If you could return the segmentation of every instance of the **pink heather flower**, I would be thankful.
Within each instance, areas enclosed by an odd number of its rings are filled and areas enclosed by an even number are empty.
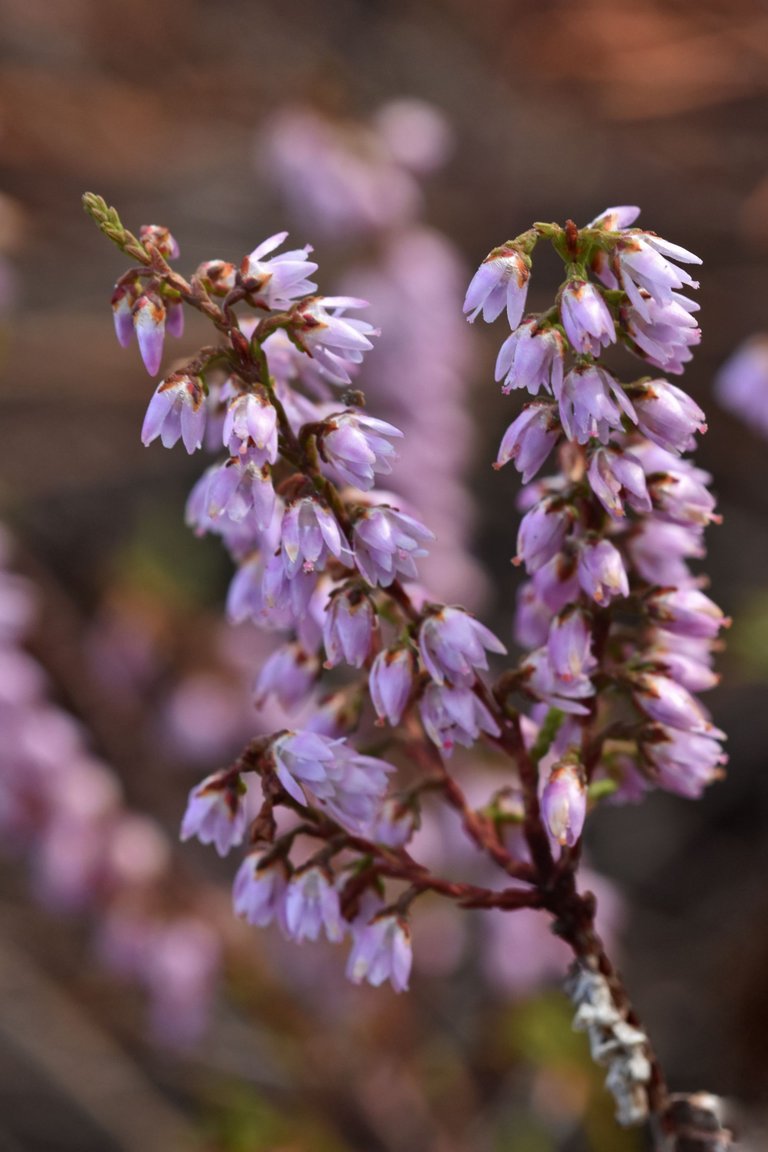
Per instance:
[[[326,420],[320,439],[320,450],[322,458],[333,467],[343,481],[364,490],[374,487],[376,474],[389,474],[392,470],[391,462],[397,455],[393,447],[385,437],[401,437],[404,433],[387,422],[348,410]]]
[[[144,420],[141,435],[142,443],[147,446],[159,436],[164,446],[170,449],[181,437],[188,454],[201,447],[205,433],[206,413],[204,390],[200,379],[181,372],[170,375],[159,386],[150,401]]]
[[[639,520],[631,536],[626,539],[626,547],[632,564],[641,576],[651,584],[674,586],[684,584],[691,578],[686,560],[690,558],[700,558],[706,555],[702,540],[702,527],[698,525],[684,525],[664,522],[656,517]]]
[[[599,290],[592,284],[586,281],[574,279],[568,282],[563,290],[560,302],[560,314],[567,338],[576,352],[581,355],[599,356],[603,347],[616,341],[615,324],[612,316]]]
[[[536,474],[549,455],[560,435],[560,425],[554,405],[544,402],[535,402],[526,406],[520,414],[507,428],[500,445],[495,468],[500,468],[511,460],[516,468],[522,475],[524,485]]]
[[[300,621],[307,612],[313,594],[317,586],[318,577],[314,571],[307,570],[302,566],[297,569],[293,576],[288,576],[282,550],[280,550],[266,561],[261,578],[261,611],[258,622],[264,627],[282,629],[288,627],[298,627]]]
[[[642,464],[632,453],[621,449],[600,447],[593,452],[587,474],[592,491],[609,514],[616,520],[625,517],[625,501],[637,513],[650,513],[652,507],[647,488],[645,474]]]
[[[660,470],[653,468],[654,474],[650,489],[656,515],[665,520],[683,525],[705,526],[711,522],[719,523],[722,518],[715,513],[716,501],[707,486],[711,478],[708,473],[691,465],[690,461],[673,458],[673,464]]]
[[[470,748],[482,732],[498,737],[500,731],[492,714],[471,689],[463,686],[455,688],[430,684],[423,693],[420,702],[421,718],[428,736],[449,757],[456,743]]]
[[[646,672],[637,674],[633,679],[635,702],[651,719],[665,726],[687,732],[715,736],[723,735],[713,727],[703,706],[688,690],[674,680],[656,673]]]
[[[220,465],[216,466],[208,473],[204,502],[205,513],[213,520],[224,517],[238,524],[252,521],[259,530],[265,531],[272,522],[276,505],[276,498],[268,465],[260,466],[255,461],[245,461],[240,457],[232,457]]]
[[[142,244],[148,244],[155,248],[159,253],[167,259],[176,259],[179,255],[179,248],[178,243],[166,227],[155,225],[145,225],[140,227],[139,236]]]
[[[266,463],[274,464],[278,455],[277,413],[273,406],[265,399],[253,393],[239,394],[230,404],[226,413],[222,434],[223,442],[233,456],[248,454],[251,459],[260,466]]]
[[[635,411],[639,430],[653,442],[668,451],[677,454],[695,447],[694,432],[705,433],[707,429],[704,413],[684,391],[666,381],[658,379],[640,385],[633,393]]]
[[[255,688],[254,701],[258,708],[263,707],[269,695],[274,694],[281,706],[288,711],[294,710],[306,702],[318,677],[320,670],[320,662],[318,656],[308,654],[298,642],[292,642],[280,646],[269,656],[261,668]]]
[[[525,306],[530,275],[529,263],[515,247],[505,245],[491,251],[472,278],[466,294],[463,310],[471,323],[482,312],[485,322],[494,322],[506,306],[508,320],[511,328],[516,328],[521,320]]]
[[[601,605],[606,604],[618,597],[627,597],[629,593],[628,577],[621,554],[609,540],[601,539],[583,544],[579,553],[577,573],[579,582],[583,591]]]
[[[285,898],[287,883],[285,865],[282,860],[275,860],[265,865],[261,863],[263,856],[252,851],[245,857],[236,874],[233,889],[233,902],[235,915],[253,926],[266,927],[276,919],[282,928],[285,922]]]
[[[526,690],[541,701],[566,713],[576,715],[587,715],[589,710],[582,702],[595,694],[595,688],[588,676],[583,674],[560,676],[554,667],[547,647],[541,647],[528,654],[521,665]]]
[[[701,339],[701,332],[689,310],[694,304],[672,293],[673,299],[662,306],[649,297],[646,303],[646,316],[642,316],[635,307],[627,306],[621,309],[622,323],[641,357],[662,370],[676,374],[682,373],[685,364],[692,359],[691,347],[698,345]]]
[[[323,570],[330,555],[338,559],[349,555],[349,547],[334,515],[313,497],[304,497],[287,506],[282,523],[281,540],[284,567],[287,578],[293,579],[298,572],[310,573]]]
[[[721,610],[710,598],[696,588],[684,587],[683,588],[663,589],[652,594],[647,601],[647,607],[652,619],[658,622],[666,631],[683,636],[700,639],[714,639],[718,634],[721,627],[727,627],[730,623]]]
[[[593,438],[597,438],[603,443],[607,443],[612,430],[622,429],[622,416],[637,424],[637,419],[633,406],[620,384],[605,370],[597,365],[581,364],[572,369],[566,376],[558,396],[560,415],[564,431],[568,438],[582,444]]]
[[[295,326],[292,331],[304,351],[318,363],[326,379],[336,384],[347,384],[351,382],[350,369],[362,362],[365,353],[373,347],[369,337],[379,335],[378,330],[367,322],[345,316],[346,309],[368,307],[367,301],[352,297],[315,297],[304,302],[294,313]]]
[[[608,208],[601,213],[588,224],[588,228],[599,228],[608,231],[619,231],[629,228],[641,213],[641,209],[636,206],[623,205]]]
[[[376,613],[369,596],[358,587],[353,587],[334,592],[327,607],[323,627],[323,641],[326,653],[325,668],[332,668],[343,661],[356,668],[361,668],[368,657],[377,619]]]
[[[576,844],[582,833],[586,812],[587,797],[583,776],[579,766],[566,761],[554,766],[542,791],[541,800],[541,811],[549,832],[560,845],[571,847]]]
[[[150,376],[157,376],[163,356],[163,343],[165,339],[165,304],[155,296],[140,296],[132,308],[133,325],[144,365]]]
[[[669,791],[692,798],[698,798],[706,786],[722,776],[722,769],[728,758],[718,742],[718,733],[700,734],[668,728],[655,727],[650,729],[642,743],[642,750],[650,762],[661,786]]]
[[[125,349],[129,346],[135,334],[133,315],[133,308],[140,294],[138,287],[138,282],[134,284],[121,284],[116,287],[111,300],[116,337],[120,345]]]
[[[386,788],[387,774],[393,771],[392,766],[381,760],[359,754],[341,739],[330,739],[314,731],[287,732],[274,740],[271,747],[272,758],[278,778],[288,793],[302,805],[306,802],[300,785],[307,785],[320,805],[346,826],[362,831],[370,823]]]
[[[567,533],[573,522],[573,512],[567,507],[561,507],[555,498],[545,497],[525,514],[518,530],[516,564],[524,563],[528,573],[533,573],[554,559],[561,551]]]
[[[495,371],[495,379],[504,381],[502,390],[505,394],[514,389],[525,388],[535,397],[542,386],[550,393],[559,389],[563,379],[564,345],[562,336],[556,328],[539,328],[537,320],[529,319],[524,322],[504,341],[498,354]]]
[[[229,772],[220,772],[208,777],[190,792],[187,808],[182,822],[181,835],[182,842],[194,836],[203,844],[214,843],[219,856],[225,856],[231,848],[241,843],[245,833],[247,822],[246,810],[243,802],[246,789],[245,782],[239,777],[233,778]]]
[[[323,932],[330,942],[340,942],[344,935],[346,924],[341,915],[339,894],[322,870],[316,866],[293,874],[289,882],[285,895],[285,930],[289,938],[299,943],[305,940],[317,941]]]
[[[388,506],[381,505],[366,509],[355,522],[353,529],[353,548],[355,562],[361,574],[369,584],[387,587],[400,575],[407,580],[417,578],[416,559],[427,554],[421,546],[422,541],[433,539],[433,534],[420,522]]]
[[[407,990],[412,961],[412,952],[409,928],[404,918],[393,915],[383,915],[368,923],[361,924],[354,922],[351,926],[353,937],[353,945],[347,966],[346,974],[351,983],[359,984],[365,981],[377,988],[388,979],[397,993]]]
[[[579,594],[579,584],[576,560],[573,555],[565,556],[559,552],[534,573],[532,582],[537,596],[550,611],[555,614],[577,599]]]
[[[372,701],[380,721],[387,719],[391,726],[399,724],[411,693],[416,673],[416,661],[411,648],[399,647],[384,650],[378,654],[372,665],[369,677],[369,690]]]
[[[175,338],[179,338],[183,335],[184,329],[184,307],[182,301],[166,301],[166,331]]]
[[[265,240],[244,259],[241,265],[241,274],[255,306],[267,310],[283,311],[289,309],[294,301],[315,292],[318,286],[306,278],[317,271],[318,265],[308,260],[308,254],[313,250],[308,246],[264,259],[286,240],[288,232],[281,232]]]
[[[566,681],[577,679],[594,671],[597,663],[591,652],[591,630],[589,616],[579,608],[572,608],[561,613],[553,620],[548,633],[547,650],[550,662],[558,677]]]
[[[662,306],[680,298],[675,295],[679,289],[686,287],[698,288],[698,284],[687,273],[670,262],[674,260],[686,263],[701,263],[700,258],[680,247],[648,232],[633,232],[620,239],[616,251],[620,283],[638,314],[648,322],[652,322],[652,315],[641,289]]]
[[[709,690],[719,683],[720,677],[712,669],[712,645],[710,640],[676,634],[655,628],[652,641],[645,651],[648,660],[660,666],[661,670],[691,692],[696,693]]]
[[[447,681],[451,687],[470,686],[476,678],[476,669],[487,669],[488,665],[485,650],[506,654],[506,648],[490,630],[461,608],[443,607],[436,613],[428,615],[422,624],[419,633],[419,648],[424,665],[435,683],[442,685]]]

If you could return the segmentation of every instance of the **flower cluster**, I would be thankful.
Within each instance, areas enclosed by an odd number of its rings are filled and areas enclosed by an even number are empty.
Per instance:
[[[496,373],[505,393],[524,388],[532,398],[502,436],[496,467],[513,462],[526,484],[515,563],[523,565],[529,578],[519,594],[516,637],[530,651],[521,665],[528,694],[571,717],[558,738],[561,748],[581,743],[577,727],[596,723],[606,732],[620,719],[621,742],[604,739],[595,764],[554,768],[543,793],[543,808],[554,838],[568,845],[584,820],[583,775],[608,774],[618,789],[654,784],[688,796],[698,796],[725,763],[721,738],[696,694],[716,684],[711,658],[718,633],[727,621],[689,568],[689,560],[704,555],[702,533],[716,519],[708,475],[683,456],[706,429],[704,413],[682,389],[657,376],[623,384],[598,360],[604,347],[619,341],[654,367],[677,373],[700,336],[693,317],[698,305],[683,293],[697,285],[680,265],[700,262],[693,254],[633,225],[639,210],[623,207],[609,209],[583,229],[542,225],[490,253],[471,283],[464,307],[469,316],[497,317],[504,299],[514,327],[499,351]],[[550,239],[566,263],[567,275],[553,309],[541,315],[524,315],[531,253],[542,236]],[[557,445],[562,466],[556,476],[530,484]],[[611,689],[597,702],[598,677]]]
[[[394,469],[401,430],[363,412],[360,393],[332,389],[349,384],[373,346],[376,329],[354,315],[362,299],[318,296],[308,246],[275,255],[286,234],[262,242],[238,266],[208,261],[187,281],[171,270],[157,244],[137,241],[97,197],[87,207],[107,234],[143,265],[130,276],[161,294],[171,292],[209,317],[222,338],[162,382],[149,404],[144,439],[224,450],[224,458],[208,467],[190,495],[187,518],[196,531],[220,536],[236,567],[227,604],[231,617],[286,636],[257,676],[257,700],[273,695],[296,717],[271,734],[254,737],[234,763],[204,780],[191,794],[181,833],[215,845],[220,854],[248,843],[234,886],[235,913],[256,926],[275,923],[289,940],[351,941],[346,975],[353,981],[407,988],[411,963],[410,906],[428,891],[468,907],[547,909],[585,972],[611,970],[594,927],[594,898],[576,889],[580,842],[592,804],[608,794],[630,799],[652,784],[693,797],[721,772],[722,738],[697,696],[715,682],[711,656],[726,620],[688,564],[703,554],[702,531],[717,518],[706,475],[685,456],[706,426],[701,408],[680,388],[655,375],[623,384],[599,361],[604,348],[619,343],[660,371],[679,373],[699,338],[687,265],[698,257],[634,226],[637,208],[610,208],[585,228],[540,224],[490,252],[469,285],[464,308],[470,320],[506,318],[512,330],[499,352],[496,375],[506,394],[523,388],[531,398],[503,436],[496,467],[513,462],[525,480],[515,562],[526,570],[515,625],[525,656],[491,683],[491,661],[507,652],[500,639],[463,607],[441,603],[421,584],[419,565],[433,537],[428,527],[376,485]],[[627,1025],[627,1002],[616,982],[574,992],[599,1059],[607,1058],[622,1117],[634,1122],[647,1114],[649,1080],[660,1077],[644,1033]],[[417,830],[431,796],[458,813],[470,841],[504,874],[505,888],[450,879],[419,860]],[[534,250],[549,240],[567,269],[554,306],[540,315],[525,314]],[[451,759],[459,746],[501,761],[504,774],[485,804],[469,803]],[[533,479],[556,448],[559,472],[546,480]]]

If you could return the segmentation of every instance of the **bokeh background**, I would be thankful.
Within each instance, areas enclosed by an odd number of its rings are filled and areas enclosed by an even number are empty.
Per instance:
[[[90,188],[118,206],[127,225],[168,224],[181,244],[183,271],[212,256],[236,259],[283,226],[314,244],[326,288],[383,259],[392,235],[379,227],[347,235],[318,223],[281,179],[274,148],[287,110],[324,116],[365,152],[351,125],[380,125],[380,108],[406,98],[429,102],[446,126],[431,172],[408,176],[420,190],[409,227],[430,228],[447,272],[431,282],[405,247],[399,253],[400,291],[409,308],[435,309],[490,248],[536,219],[587,221],[609,204],[639,203],[644,225],[702,255],[702,344],[684,381],[711,418],[700,461],[713,473],[724,524],[709,533],[712,593],[734,620],[711,709],[729,736],[729,777],[696,803],[656,794],[639,807],[603,809],[589,824],[590,867],[613,884],[607,894],[621,967],[675,1089],[706,1087],[730,1097],[752,1127],[760,1127],[768,1088],[768,450],[758,431],[719,409],[711,387],[722,364],[745,338],[768,327],[768,12],[758,0],[531,1],[527,0],[215,0],[0,0],[0,304],[2,308],[0,512],[15,541],[8,563],[33,583],[15,590],[24,612],[35,587],[28,645],[48,676],[50,734],[45,749],[65,783],[67,757],[88,755],[69,824],[45,841],[14,833],[0,793],[0,1142],[2,1150],[310,1150],[314,1152],[565,1152],[643,1149],[641,1136],[614,1132],[609,1101],[570,1022],[541,933],[504,937],[500,962],[483,961],[484,927],[426,920],[415,940],[426,960],[407,998],[345,988],[339,956],[292,948],[231,922],[227,890],[234,866],[175,840],[186,791],[248,735],[256,641],[230,633],[222,617],[228,565],[214,542],[196,540],[183,526],[183,500],[200,467],[182,453],[142,448],[138,433],[151,386],[135,352],[116,347],[107,300],[122,260],[83,215],[79,196]],[[499,333],[435,328],[433,355],[462,365],[449,398],[404,377],[364,384],[372,412],[397,412],[397,383],[411,396],[410,420],[438,451],[434,474],[455,503],[459,589],[506,636],[513,607],[514,479],[488,468],[511,409],[491,380]],[[118,780],[126,812],[108,866],[152,910],[153,936],[133,941],[133,895],[105,927],[104,858],[80,832],[97,777],[111,813]],[[540,954],[550,982],[528,979],[529,956]],[[205,333],[192,323],[177,350],[190,353]],[[535,286],[534,306],[556,286],[544,269]],[[143,969],[130,949],[152,952]]]

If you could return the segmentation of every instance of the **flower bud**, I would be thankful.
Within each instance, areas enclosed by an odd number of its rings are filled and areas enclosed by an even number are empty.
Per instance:
[[[580,765],[569,760],[565,760],[555,765],[543,790],[541,798],[541,811],[549,832],[560,845],[571,847],[577,842],[581,835],[585,819],[587,798],[583,772]]]

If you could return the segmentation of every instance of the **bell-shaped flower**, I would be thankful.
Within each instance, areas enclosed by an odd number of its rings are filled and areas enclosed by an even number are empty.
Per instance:
[[[411,693],[416,673],[416,662],[412,649],[405,647],[383,649],[377,656],[372,665],[369,677],[369,692],[380,722],[386,718],[390,725],[395,726],[400,722]]]
[[[287,881],[285,863],[279,859],[263,864],[264,855],[252,851],[244,859],[236,875],[233,888],[233,902],[235,915],[253,926],[266,927],[276,920],[282,928],[285,924],[285,900]]]
[[[268,465],[259,466],[255,461],[234,456],[212,470],[209,476],[205,496],[205,508],[208,515],[214,521],[222,516],[236,523],[250,523],[263,532],[271,525],[276,505],[276,498]]]
[[[463,309],[469,321],[473,323],[481,311],[485,322],[494,322],[506,306],[509,325],[513,330],[520,323],[525,306],[530,275],[530,262],[513,246],[505,245],[491,251],[472,278],[466,294]]]
[[[162,357],[165,333],[166,311],[164,304],[159,298],[149,295],[141,295],[133,306],[132,317],[140,352],[148,373],[153,376],[158,373]]]
[[[392,461],[398,457],[394,448],[386,437],[401,437],[404,433],[387,422],[352,411],[346,411],[332,417],[325,421],[320,440],[320,452],[323,459],[330,464],[342,480],[363,490],[369,490],[374,486],[376,474],[389,474],[392,470]]]
[[[377,618],[375,610],[368,594],[358,586],[354,585],[334,591],[327,606],[323,626],[323,641],[326,653],[325,668],[333,668],[342,661],[356,668],[361,668],[367,659],[370,649]]]
[[[294,873],[288,884],[284,899],[285,909],[284,921],[286,933],[291,939],[301,944],[304,940],[317,941],[323,933],[330,942],[340,942],[347,926],[341,914],[339,894],[325,873],[316,865]]]
[[[520,414],[508,427],[502,439],[494,468],[499,469],[511,460],[520,474],[525,485],[536,474],[549,455],[560,436],[561,429],[555,405],[544,402],[535,402],[526,406]]]
[[[541,800],[541,810],[544,821],[552,837],[562,846],[573,847],[581,836],[586,814],[587,798],[583,772],[579,765],[567,758],[554,766],[542,791]]]
[[[579,582],[583,591],[600,605],[608,604],[617,597],[626,597],[630,594],[627,572],[620,552],[610,541],[603,539],[586,541],[580,548],[577,571]]]
[[[160,384],[149,403],[142,427],[141,438],[146,447],[159,436],[164,446],[170,449],[180,438],[189,454],[201,447],[204,438],[207,413],[203,386],[200,378],[179,371],[169,376]]]
[[[434,538],[432,532],[418,521],[388,506],[380,505],[365,509],[354,523],[352,540],[355,562],[360,573],[369,584],[387,587],[400,575],[407,580],[417,578],[416,559],[427,554],[421,543]]]
[[[403,917],[392,914],[381,915],[370,922],[352,923],[353,944],[346,970],[347,977],[352,983],[359,984],[365,981],[376,987],[389,980],[394,990],[400,992],[407,990],[412,962],[412,952],[409,928],[407,922]]]
[[[309,696],[320,672],[320,661],[316,655],[307,653],[298,642],[291,642],[280,646],[270,655],[261,667],[255,688],[254,699],[256,706],[262,708],[269,695],[273,694],[281,706],[287,710],[293,710],[305,703]]]
[[[468,613],[459,608],[443,607],[438,612],[427,615],[422,624],[419,633],[419,648],[424,665],[435,683],[442,685],[447,681],[453,688],[461,685],[470,686],[474,681],[477,669],[488,669],[486,650],[506,654],[506,648],[491,631]]]
[[[291,503],[287,508],[282,520],[281,539],[283,561],[287,577],[292,580],[300,570],[306,573],[322,571],[331,556],[338,559],[349,556],[349,547],[334,514],[313,497],[305,497]]]
[[[603,347],[616,341],[616,336],[614,320],[598,288],[586,280],[573,279],[564,286],[560,300],[560,314],[567,338],[578,355],[600,356]]]
[[[625,517],[625,502],[637,513],[649,513],[652,507],[647,488],[645,473],[641,462],[630,452],[615,448],[599,447],[593,452],[587,473],[587,477],[592,491],[609,514],[616,520]]]
[[[632,393],[639,430],[656,444],[670,452],[678,454],[695,447],[694,436],[696,432],[705,433],[707,429],[705,413],[684,391],[664,380],[656,379],[642,384]]]
[[[244,801],[246,786],[242,778],[227,772],[220,772],[208,777],[191,790],[181,829],[181,839],[184,841],[194,836],[205,844],[214,843],[219,856],[225,856],[230,849],[242,842],[247,824],[247,819]]]
[[[233,456],[246,454],[261,466],[266,463],[274,464],[278,455],[278,434],[276,409],[265,398],[253,393],[244,393],[235,397],[230,404],[225,416],[222,434],[224,444]]]
[[[327,380],[339,384],[347,384],[351,382],[350,370],[362,362],[364,355],[373,347],[370,337],[380,334],[370,323],[343,315],[347,310],[368,307],[367,301],[352,297],[313,297],[302,304],[294,313],[295,327],[291,330],[297,341],[306,353],[316,361]]]
[[[307,278],[317,270],[318,265],[308,260],[308,255],[312,250],[310,245],[269,257],[287,238],[288,232],[280,232],[262,242],[241,263],[241,273],[244,284],[254,305],[265,310],[283,311],[289,309],[293,302],[316,291],[317,285]]]
[[[469,687],[462,686],[455,688],[442,687],[433,683],[426,688],[420,700],[420,714],[427,734],[446,756],[450,756],[456,743],[470,748],[482,733],[497,737],[500,731],[497,722],[488,708]]]
[[[515,389],[526,388],[533,397],[543,388],[550,393],[559,388],[563,380],[564,345],[562,336],[556,327],[540,328],[535,318],[524,321],[504,342],[498,354],[495,371],[495,380],[504,382],[501,390],[506,394]]]
[[[558,396],[560,415],[564,431],[568,438],[584,445],[594,437],[606,444],[612,431],[622,429],[622,418],[627,417],[632,423],[638,423],[633,406],[622,387],[609,373],[599,366],[590,364],[579,364],[566,375]]]

